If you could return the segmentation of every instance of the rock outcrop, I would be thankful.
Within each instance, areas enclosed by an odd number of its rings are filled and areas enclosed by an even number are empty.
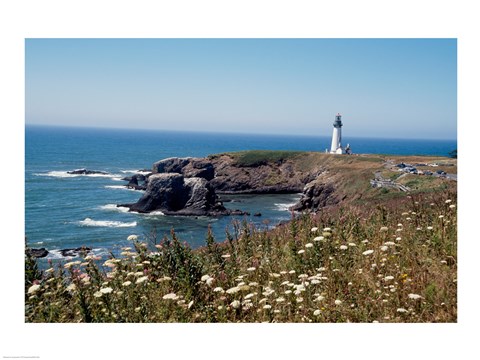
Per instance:
[[[143,213],[148,213],[154,211],[160,211],[167,215],[187,215],[191,216],[216,215],[228,215],[229,211],[218,200],[214,190],[210,186],[206,179],[198,177],[185,178],[183,174],[172,172],[160,173],[153,174],[148,178],[148,182],[145,194],[141,197],[139,201],[133,204],[126,204],[118,205],[127,207],[132,211]]]
[[[293,206],[290,209],[294,211],[316,211],[320,208],[338,203],[338,200],[334,193],[335,190],[332,184],[326,183],[320,179],[316,179],[306,184],[302,192],[302,196],[298,202]]]
[[[78,169],[71,171],[67,171],[68,174],[81,175],[90,175],[95,174],[104,175],[108,175],[108,173],[107,172],[91,170],[83,169]]]

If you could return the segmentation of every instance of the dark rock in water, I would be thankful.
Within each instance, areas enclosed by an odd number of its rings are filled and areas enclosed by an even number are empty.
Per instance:
[[[237,209],[236,210],[232,210],[230,211],[230,215],[248,215],[246,216],[250,215],[250,213]]]
[[[36,258],[41,258],[46,257],[49,253],[45,248],[41,248],[37,249],[33,248],[32,249],[28,249],[27,252],[30,256],[32,256]]]
[[[191,178],[195,177],[210,180],[214,178],[215,173],[213,164],[209,160],[202,158],[170,158],[164,159],[154,163],[153,168],[153,173],[174,173],[183,174],[185,178]]]
[[[253,216],[256,216],[259,217],[263,215],[259,212],[256,213],[255,212]]]
[[[77,169],[75,170],[66,172],[69,174],[75,174],[84,175],[97,174],[108,175],[108,173],[107,172],[90,170],[84,169]]]
[[[328,184],[321,181],[317,179],[312,181],[305,185],[301,199],[295,205],[290,208],[290,210],[297,211],[311,210],[315,211],[320,208],[338,203],[338,199],[333,195],[335,190],[332,184]]]
[[[153,164],[153,173],[176,173],[181,174],[184,167],[189,163],[192,158],[181,158],[173,157],[158,161]]]
[[[83,254],[81,253],[85,253],[85,254],[91,251],[92,249],[88,247],[77,247],[79,248],[61,249],[59,252],[65,257],[73,257]]]
[[[145,194],[136,203],[119,205],[127,207],[132,211],[146,213],[158,210],[162,211],[165,215],[191,215],[195,216],[212,215],[227,215],[229,212],[217,198],[215,193],[206,179],[197,177],[187,178],[178,173],[158,173],[150,176],[148,182]]]

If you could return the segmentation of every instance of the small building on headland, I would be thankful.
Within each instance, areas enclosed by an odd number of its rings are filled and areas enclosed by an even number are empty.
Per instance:
[[[338,112],[336,116],[335,115],[335,120],[333,124],[333,132],[331,146],[329,154],[352,154],[351,149],[349,144],[348,143],[346,147],[342,147],[341,141],[342,139],[341,129],[343,125],[341,120],[341,116]]]

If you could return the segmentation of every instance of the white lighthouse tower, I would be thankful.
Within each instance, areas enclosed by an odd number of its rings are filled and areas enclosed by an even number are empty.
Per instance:
[[[335,118],[335,120],[333,124],[334,129],[333,130],[332,140],[330,152],[332,154],[344,154],[345,152],[341,145],[341,128],[343,125],[341,120],[341,116],[338,112]]]

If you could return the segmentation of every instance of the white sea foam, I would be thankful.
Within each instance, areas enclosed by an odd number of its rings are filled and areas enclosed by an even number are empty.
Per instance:
[[[274,203],[275,209],[275,210],[284,211],[291,211],[288,209],[297,203],[295,202],[291,203]]]
[[[145,174],[143,175],[148,174],[152,172],[150,171],[134,170],[121,170],[122,173],[129,174]]]
[[[128,212],[129,209],[127,207],[119,206],[115,205],[117,204],[106,204],[108,205],[103,205],[99,207],[100,209],[105,210],[119,212]]]
[[[145,190],[139,190],[131,188],[129,188],[123,185],[106,185],[105,188],[114,189],[126,190],[133,191],[138,191],[142,192]]]
[[[137,226],[137,222],[122,222],[118,221],[98,220],[94,220],[90,218],[86,218],[83,220],[78,222],[79,224],[83,226],[100,227],[133,227]]]
[[[49,171],[51,172],[43,173],[36,173],[33,175],[38,176],[55,177],[59,178],[63,178],[82,177],[80,176],[87,177],[97,177],[110,178],[113,180],[120,180],[122,179],[121,175],[117,174],[103,174],[99,173],[95,174],[72,174],[67,172],[69,171]]]

